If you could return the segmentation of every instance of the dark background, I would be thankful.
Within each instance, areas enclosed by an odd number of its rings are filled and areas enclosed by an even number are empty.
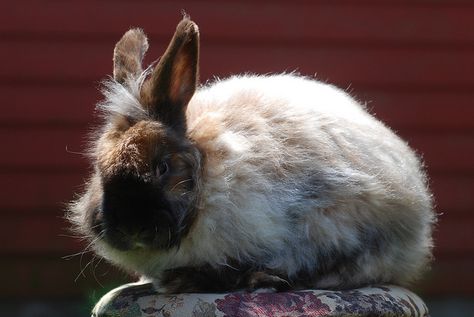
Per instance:
[[[184,9],[201,28],[201,80],[205,81],[213,77],[245,72],[265,73],[295,70],[346,89],[409,142],[424,157],[441,218],[435,234],[436,241],[435,260],[431,272],[413,288],[432,306],[433,316],[441,316],[443,311],[451,311],[472,304],[474,297],[474,105],[474,3],[470,1],[436,0],[367,0],[217,1],[82,1],[1,1],[0,6],[0,137],[1,143],[0,168],[0,315],[52,316],[76,312],[87,315],[92,304],[111,287],[132,279],[87,254],[67,257],[84,249],[87,245],[68,236],[67,223],[63,220],[64,204],[72,199],[88,174],[89,166],[83,155],[87,133],[94,122],[94,105],[101,97],[98,91],[99,82],[112,72],[112,54],[115,43],[128,28],[139,25],[149,35],[151,47],[146,58],[146,64],[158,58],[171,37]]]

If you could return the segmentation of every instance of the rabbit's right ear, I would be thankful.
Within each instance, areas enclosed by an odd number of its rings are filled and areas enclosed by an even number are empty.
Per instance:
[[[185,111],[188,104],[196,89],[198,81],[199,39],[199,31],[197,25],[186,17],[178,24],[175,33],[167,49],[155,67],[150,77],[144,84],[141,91],[142,102],[147,106],[154,117],[179,132],[185,131]]]
[[[116,45],[114,51],[113,61],[114,65],[113,76],[116,81],[122,84],[126,82],[127,78],[136,79],[142,72],[142,60],[148,48],[148,43],[147,38],[142,29],[136,28],[128,30]]]

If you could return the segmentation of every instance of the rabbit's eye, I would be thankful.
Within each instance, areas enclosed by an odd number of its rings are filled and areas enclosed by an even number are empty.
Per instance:
[[[157,165],[156,170],[156,176],[159,177],[163,176],[164,175],[168,172],[169,168],[167,163],[166,161],[162,161]]]

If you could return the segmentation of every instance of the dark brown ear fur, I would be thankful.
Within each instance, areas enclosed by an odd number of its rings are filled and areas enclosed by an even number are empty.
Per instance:
[[[141,29],[135,28],[137,29],[131,29],[125,33],[119,42],[115,46],[113,59],[114,65],[114,69],[113,74],[116,81],[123,84],[128,77],[138,77],[142,72],[142,60],[148,48],[148,42],[145,34]]]
[[[197,25],[186,17],[178,25],[175,33],[166,51],[154,69],[150,77],[144,84],[141,93],[142,103],[147,106],[155,118],[172,128],[180,132],[185,132],[185,111],[187,105],[194,93],[197,85],[198,79],[199,39],[199,33]]]

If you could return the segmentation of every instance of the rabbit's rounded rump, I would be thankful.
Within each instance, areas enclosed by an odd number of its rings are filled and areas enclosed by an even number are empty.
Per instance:
[[[142,71],[141,60],[148,45],[144,34],[138,29],[128,31],[116,46],[114,58],[114,81],[106,83],[105,100],[100,106],[107,120],[92,146],[94,172],[84,194],[71,207],[71,218],[81,232],[93,238],[95,251],[119,266],[152,279],[164,292],[226,291],[245,288],[272,287],[277,289],[318,287],[337,289],[386,282],[404,285],[417,277],[430,259],[432,246],[431,228],[435,218],[425,177],[418,158],[404,142],[343,91],[333,86],[291,74],[264,76],[249,75],[237,76],[197,88],[198,66],[198,31],[194,23],[185,18],[179,25],[170,46],[154,69]]]

